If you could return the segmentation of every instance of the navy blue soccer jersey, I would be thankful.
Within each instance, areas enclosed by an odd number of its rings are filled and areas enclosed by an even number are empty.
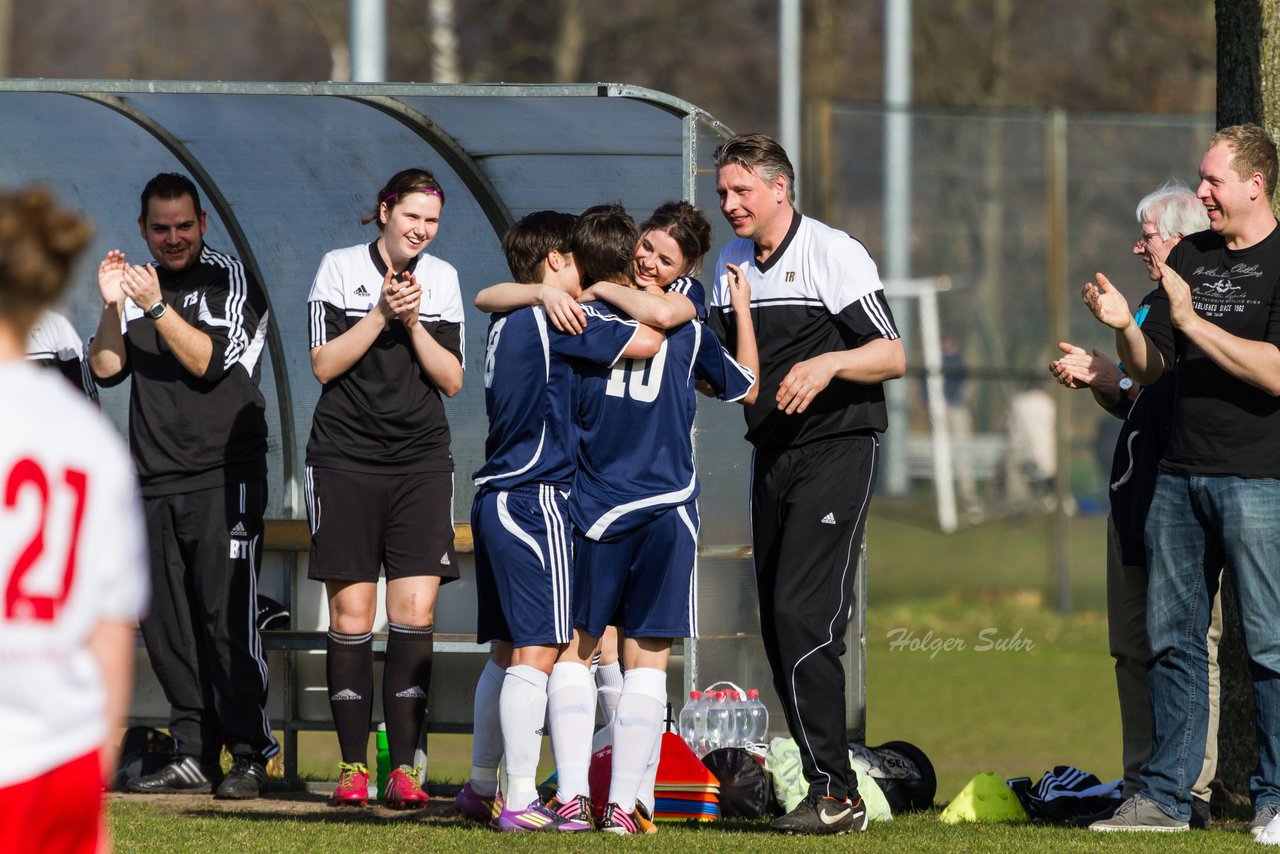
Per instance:
[[[708,316],[706,303],[705,288],[698,279],[691,276],[681,276],[663,289],[668,292],[680,293],[688,298],[694,304],[697,320],[706,322]]]
[[[550,325],[541,306],[493,316],[489,325],[484,366],[485,400],[490,427],[486,442],[486,463],[472,476],[476,485],[507,490],[538,483],[570,485],[576,465],[577,433],[573,422],[577,382],[570,362],[605,368],[617,361],[637,331],[638,323],[616,313],[600,302],[584,306],[588,321],[579,335],[562,335]]]
[[[697,405],[695,387],[698,380],[706,380],[720,400],[737,401],[749,392],[756,378],[751,370],[735,362],[712,331],[702,323],[690,322],[670,331],[658,354],[647,360],[625,359],[608,368],[580,367],[578,468],[569,508],[575,525],[593,540],[612,540],[638,528],[668,508],[694,500],[699,492],[692,443],[692,427]]]

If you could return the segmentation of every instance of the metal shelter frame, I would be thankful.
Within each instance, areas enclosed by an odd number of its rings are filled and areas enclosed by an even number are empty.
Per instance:
[[[267,516],[289,535],[277,538],[284,574],[291,578],[307,553],[301,488],[304,444],[318,387],[309,374],[303,312],[307,282],[322,251],[351,243],[352,220],[383,177],[420,160],[440,178],[449,197],[444,224],[431,249],[458,268],[467,304],[474,289],[508,277],[498,241],[515,219],[544,207],[575,211],[600,202],[621,202],[640,218],[660,202],[681,197],[707,208],[717,246],[733,236],[715,210],[713,151],[732,131],[709,114],[684,100],[651,89],[616,83],[557,85],[424,85],[408,83],[257,83],[0,79],[0,186],[42,181],[95,217],[100,230],[87,258],[133,240],[136,193],[158,166],[186,171],[207,199],[210,239],[224,241],[264,286],[270,306],[267,354],[271,364],[262,381],[271,429],[280,439],[268,466],[273,501]],[[758,633],[747,521],[748,457],[738,407],[706,405],[697,414],[698,465],[702,478],[699,617],[703,640],[685,643],[683,669],[684,690],[700,686],[700,672],[754,677],[770,695],[762,652],[741,641]],[[471,484],[466,480],[484,446],[482,389],[473,381],[448,405],[458,474],[454,507],[469,507]],[[852,734],[862,733],[865,689],[863,650],[865,610],[858,608],[848,636],[853,672],[846,688]],[[84,326],[96,322],[100,307],[88,261],[82,263],[70,308]],[[464,608],[461,600],[437,619],[437,638],[462,638],[471,622],[450,624]],[[484,323],[474,315],[467,322],[467,366],[483,346]],[[123,430],[127,413],[118,393],[104,395],[104,410]],[[293,730],[304,728],[295,695],[281,716]],[[432,700],[445,730],[462,725]],[[474,646],[455,640],[444,644],[472,653]]]

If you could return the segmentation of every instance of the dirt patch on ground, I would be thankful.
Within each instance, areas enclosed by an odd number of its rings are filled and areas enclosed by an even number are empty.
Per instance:
[[[210,795],[113,793],[109,794],[110,803],[145,804],[148,808],[178,814],[204,814],[220,812],[239,814],[276,815],[282,817],[332,818],[339,821],[357,820],[375,822],[424,821],[435,823],[467,822],[455,810],[452,796],[434,796],[426,808],[419,810],[392,810],[372,801],[365,807],[334,807],[330,805],[328,791],[298,791],[294,792],[272,792],[260,798],[241,801],[217,800]]]

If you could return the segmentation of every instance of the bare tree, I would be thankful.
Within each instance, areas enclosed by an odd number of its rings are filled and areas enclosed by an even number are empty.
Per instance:
[[[0,78],[10,76],[11,37],[13,9],[12,0],[0,0]]]
[[[1274,139],[1280,138],[1280,33],[1274,25],[1280,12],[1280,0],[1216,0],[1215,11],[1217,30],[1217,123],[1219,127],[1248,122],[1263,125]],[[1230,795],[1248,797],[1248,780],[1259,758],[1254,725],[1255,710],[1240,625],[1240,614],[1226,574],[1222,586],[1224,630],[1219,649],[1219,659],[1222,696],[1219,723],[1219,759],[1217,775]]]
[[[428,26],[432,48],[431,61],[432,81],[447,84],[463,82],[458,60],[457,39],[455,28],[455,7],[454,0],[428,0]]]
[[[587,41],[584,0],[563,0],[562,4],[556,41],[553,47],[552,60],[552,71],[555,81],[576,82],[580,78],[584,49]]]
[[[349,81],[351,76],[351,59],[347,20],[344,14],[346,4],[340,0],[293,0],[308,17],[316,30],[323,38],[328,48],[330,63],[329,80],[339,82]]]

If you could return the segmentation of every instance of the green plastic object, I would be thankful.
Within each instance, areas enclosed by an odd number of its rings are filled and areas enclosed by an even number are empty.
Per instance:
[[[941,821],[951,824],[967,821],[1009,821],[1014,822],[1029,821],[1029,817],[1015,794],[997,773],[989,772],[976,775],[947,806],[940,815]]]
[[[378,797],[383,797],[386,791],[387,782],[390,772],[390,762],[388,741],[385,723],[379,723],[376,732],[376,772]]]

